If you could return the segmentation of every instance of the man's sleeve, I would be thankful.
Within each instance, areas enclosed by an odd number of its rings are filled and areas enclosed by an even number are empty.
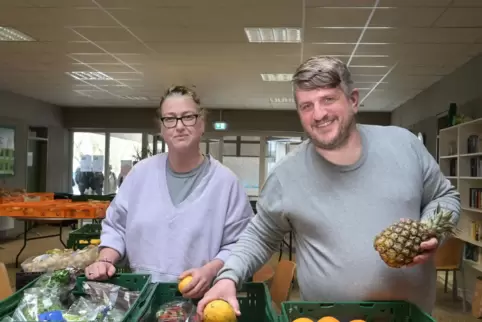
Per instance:
[[[265,183],[257,203],[257,213],[244,231],[235,245],[231,254],[226,261],[224,266],[219,272],[215,282],[221,279],[232,279],[238,286],[250,276],[252,276],[261,266],[267,262],[272,255],[278,248],[286,233],[291,230],[291,226],[284,213],[283,208],[283,204],[282,187],[275,173],[271,173]]]
[[[421,165],[423,178],[423,191],[421,209],[421,219],[427,219],[434,215],[438,205],[440,204],[440,208],[445,211],[452,211],[452,221],[454,224],[458,224],[460,213],[460,194],[448,179],[442,173],[438,164],[422,143],[414,137],[414,142]]]
[[[220,251],[215,258],[226,262],[240,236],[245,229],[249,222],[253,217],[253,211],[249,202],[248,196],[241,185],[238,180],[235,180],[230,193],[228,211],[224,228],[222,244]]]

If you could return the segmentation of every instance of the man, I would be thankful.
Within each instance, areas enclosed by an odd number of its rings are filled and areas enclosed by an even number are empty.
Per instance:
[[[282,160],[268,176],[257,204],[257,213],[241,236],[235,248],[216,278],[213,286],[199,303],[197,313],[201,314],[206,304],[214,299],[225,299],[240,315],[235,288],[270,258],[287,232],[293,230],[297,259],[297,276],[302,300],[319,301],[408,300],[427,312],[431,312],[435,301],[436,274],[432,257],[439,243],[435,238],[422,244],[423,254],[415,258],[410,266],[398,269],[387,267],[373,247],[374,236],[401,218],[421,219],[433,215],[438,203],[445,210],[453,211],[453,223],[458,221],[460,206],[459,194],[441,172],[437,163],[418,139],[410,131],[393,126],[357,125],[354,117],[358,110],[359,92],[355,89],[347,66],[338,59],[327,57],[313,57],[299,67],[292,78],[298,114],[304,129],[310,138]]]

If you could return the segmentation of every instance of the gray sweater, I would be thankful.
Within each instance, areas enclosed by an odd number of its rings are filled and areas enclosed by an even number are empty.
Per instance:
[[[433,261],[410,268],[395,269],[387,267],[373,247],[374,237],[381,231],[401,218],[422,219],[432,215],[438,203],[444,208],[454,211],[453,221],[458,222],[460,206],[460,195],[441,172],[437,163],[418,139],[410,131],[393,126],[358,125],[362,137],[363,151],[360,160],[352,166],[338,166],[328,162],[317,153],[309,140],[304,142],[281,161],[269,175],[261,193],[257,207],[258,213],[245,230],[216,279],[226,278],[234,280],[238,285],[263,265],[278,248],[283,236],[292,230],[296,252],[297,276],[302,300],[314,301],[408,300],[427,312],[431,312],[435,301],[436,272]]]

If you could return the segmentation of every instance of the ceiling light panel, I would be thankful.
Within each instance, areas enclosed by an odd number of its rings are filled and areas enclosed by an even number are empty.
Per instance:
[[[351,29],[360,30],[366,29],[369,30],[379,30],[390,29],[394,29],[394,27],[384,26],[366,26],[368,27],[360,26],[319,26],[317,27],[313,27],[316,29],[331,29],[336,30],[340,29],[353,30]]]
[[[274,97],[276,98],[271,98],[269,99],[270,103],[277,104],[283,104],[290,103],[294,103],[294,99],[290,97]]]
[[[148,97],[140,96],[123,96],[120,98],[127,100],[139,100],[137,101],[144,100],[149,100],[149,98]]]
[[[4,27],[0,26],[0,41],[36,41],[33,38],[15,29],[8,27]]]
[[[301,43],[301,28],[245,28],[244,30],[248,40],[251,43]]]
[[[74,79],[87,81],[108,80],[114,80],[113,78],[101,72],[94,72],[86,71],[88,72],[82,71],[77,71],[73,72],[66,72],[66,74],[74,78]]]
[[[356,42],[312,42],[313,45],[355,45],[358,43]],[[385,42],[360,42],[359,45],[389,45],[393,43]]]
[[[274,82],[290,82],[292,79],[293,74],[261,74],[261,77],[263,81]]]

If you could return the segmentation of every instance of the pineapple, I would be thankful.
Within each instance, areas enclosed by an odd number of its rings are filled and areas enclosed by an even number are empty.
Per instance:
[[[439,240],[448,235],[453,235],[455,227],[451,220],[452,218],[452,211],[442,211],[439,204],[432,217],[422,221],[416,221],[409,219],[402,219],[384,230],[374,238],[374,247],[384,262],[389,266],[395,268],[400,268],[412,262],[415,257],[423,252],[420,246],[421,243],[434,237]]]

